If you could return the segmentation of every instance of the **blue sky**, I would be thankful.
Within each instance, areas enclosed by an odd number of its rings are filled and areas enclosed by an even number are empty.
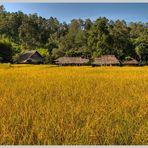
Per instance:
[[[0,3],[3,4],[6,10],[10,12],[15,12],[20,10],[21,11],[28,14],[31,13],[36,13],[41,16],[47,18],[51,17],[49,16],[57,17],[60,22],[61,22],[65,21],[69,23],[73,18],[80,18],[84,19],[89,18],[93,20],[101,16],[104,17],[104,16],[108,18],[109,19],[115,20],[119,19],[123,19],[128,22],[140,22],[138,21],[144,22],[148,22],[148,3]]]

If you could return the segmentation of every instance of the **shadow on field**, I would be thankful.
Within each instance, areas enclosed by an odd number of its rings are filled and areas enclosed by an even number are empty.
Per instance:
[[[11,64],[10,68],[51,68],[60,67],[57,65],[48,65],[44,64],[46,65],[42,64],[41,65],[39,64],[23,64],[25,65],[21,64],[13,64],[15,65]]]

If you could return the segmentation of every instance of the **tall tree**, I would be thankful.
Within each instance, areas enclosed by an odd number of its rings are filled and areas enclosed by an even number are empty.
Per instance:
[[[135,40],[136,51],[140,59],[141,63],[148,64],[148,26],[143,30],[145,31],[139,34],[141,35],[137,38]]]
[[[96,56],[102,55],[103,54],[107,54],[111,53],[111,49],[110,44],[111,46],[112,41],[108,28],[108,18],[107,20],[104,16],[104,18],[100,18],[95,21],[92,26],[88,33],[88,46],[92,53],[93,54]]]
[[[131,55],[136,53],[135,52],[132,46],[132,44],[130,40],[130,35],[129,28],[127,26],[125,21],[123,20],[124,21],[117,20],[110,29],[110,33],[113,39],[112,49],[114,54],[121,60],[124,60],[126,56],[133,56]]]

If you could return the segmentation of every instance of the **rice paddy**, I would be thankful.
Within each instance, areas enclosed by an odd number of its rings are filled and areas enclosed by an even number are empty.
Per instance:
[[[81,67],[69,66],[61,67],[49,65],[8,65],[1,64],[0,67],[0,145],[147,145],[148,143],[148,67],[91,67],[87,66]]]

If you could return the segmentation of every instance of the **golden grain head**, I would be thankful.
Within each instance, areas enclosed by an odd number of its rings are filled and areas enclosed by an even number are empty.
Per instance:
[[[49,65],[12,65],[11,67],[1,64],[0,67],[0,145],[10,145],[14,144],[27,145],[33,144],[40,145],[66,145],[64,144],[73,145],[107,145],[111,144],[130,145],[144,145],[148,144],[148,90],[147,92],[148,84],[148,67],[66,67],[60,67]]]

